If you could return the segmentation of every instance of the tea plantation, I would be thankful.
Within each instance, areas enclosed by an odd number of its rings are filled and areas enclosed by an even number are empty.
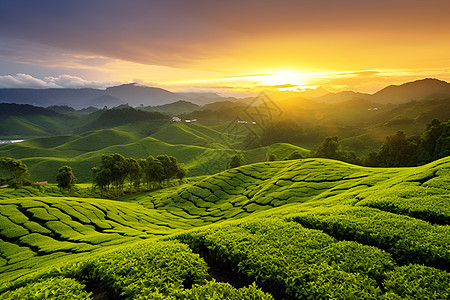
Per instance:
[[[310,159],[256,163],[229,170],[174,188],[139,194],[120,200],[111,200],[35,194],[25,189],[0,193],[0,299],[450,299],[450,156],[423,166],[407,168],[367,168],[326,159]]]

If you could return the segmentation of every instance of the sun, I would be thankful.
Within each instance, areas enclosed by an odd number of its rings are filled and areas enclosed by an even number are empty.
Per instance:
[[[298,91],[304,88],[309,84],[308,79],[308,75],[304,73],[293,71],[282,71],[280,72],[276,72],[269,74],[259,76],[260,81],[259,85],[264,86],[282,91]]]

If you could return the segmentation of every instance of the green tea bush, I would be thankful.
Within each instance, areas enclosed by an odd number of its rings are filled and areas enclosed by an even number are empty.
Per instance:
[[[5,292],[0,295],[0,299],[31,299],[42,300],[53,299],[57,300],[62,299],[66,300],[73,299],[91,299],[91,294],[85,290],[85,285],[71,278],[54,277],[52,278],[46,278],[26,285],[17,289]]]
[[[378,195],[373,195],[361,201],[356,205],[361,206],[367,206],[398,214],[403,214],[430,222],[435,224],[448,225],[450,224],[450,196],[447,191],[427,189],[422,189],[411,195],[404,195],[405,190],[409,190],[414,187],[404,187],[402,192],[399,188],[397,192],[388,194],[384,191]]]
[[[293,220],[308,228],[319,229],[339,239],[346,240],[353,240],[361,243],[375,246],[390,252],[399,263],[419,263],[443,269],[448,269],[450,265],[450,228],[446,226],[434,225],[424,221],[371,208],[362,207],[338,206],[330,208],[321,208],[294,216]]]
[[[402,297],[402,299],[440,299],[445,300],[450,298],[450,274],[445,271],[439,270],[421,265],[411,265],[399,267],[392,271],[387,273],[386,280],[384,281],[384,285],[387,291],[392,292]]]
[[[282,297],[301,299],[305,298],[312,299],[330,298],[335,299],[375,299],[382,294],[376,280],[381,280],[385,271],[392,269],[395,264],[389,254],[373,247],[366,246],[353,242],[342,243],[319,231],[304,228],[292,222],[264,218],[218,225],[207,229],[176,235],[177,239],[187,244],[213,265],[229,264],[235,272],[257,281],[260,286],[268,288],[277,287],[282,289]],[[347,257],[350,253],[353,257]]]
[[[191,289],[185,290],[175,294],[175,299],[213,299],[242,300],[246,299],[265,300],[269,300],[274,298],[270,294],[262,292],[254,283],[248,286],[249,287],[236,288],[231,285],[227,283],[213,281],[208,281],[202,285],[195,284]]]
[[[81,263],[75,272],[82,280],[89,281],[99,281],[104,283],[117,293],[127,297],[145,297],[156,292],[167,296],[177,290],[181,290],[185,288],[189,288],[195,283],[199,283],[207,278],[207,267],[204,261],[200,259],[198,255],[193,253],[187,246],[176,242],[166,241],[168,242],[148,242],[137,244],[131,248],[128,248],[106,254],[96,259]]]

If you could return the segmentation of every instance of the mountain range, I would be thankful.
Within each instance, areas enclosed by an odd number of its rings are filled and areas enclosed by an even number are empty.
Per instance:
[[[450,83],[437,79],[431,78],[423,79],[405,83],[400,85],[390,85],[373,94],[355,92],[351,91],[346,91],[335,93],[329,93],[319,97],[314,97],[313,99],[319,102],[332,103],[338,103],[356,99],[366,100],[374,103],[387,104],[400,104],[415,100],[421,100],[427,98],[437,98],[448,97],[450,94]]]
[[[44,107],[58,105],[67,105],[77,109],[81,109],[91,106],[99,108],[114,107],[125,104],[135,107],[152,107],[170,104],[179,101],[188,101],[197,105],[203,105],[220,101],[235,101],[243,99],[226,98],[214,93],[174,93],[161,88],[143,86],[131,83],[107,88],[103,90],[90,88],[76,89],[61,88],[41,89],[6,88],[0,89],[0,103],[7,103],[28,104]],[[339,103],[357,99],[383,104],[399,104],[431,97],[450,96],[450,83],[437,79],[427,78],[420,80],[405,83],[401,85],[391,85],[373,94],[360,93],[351,91],[345,91],[337,93],[326,93],[322,87],[319,93],[275,93],[270,95],[275,100],[284,100],[288,98],[295,98],[302,97],[319,102],[330,103]]]

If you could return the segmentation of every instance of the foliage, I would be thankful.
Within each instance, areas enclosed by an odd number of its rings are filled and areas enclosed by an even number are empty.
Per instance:
[[[359,160],[354,152],[346,151],[342,150],[338,140],[338,136],[327,136],[317,148],[316,150],[310,153],[309,157],[329,158],[343,161],[351,163],[358,164]]]
[[[448,299],[450,292],[450,273],[421,265],[415,265],[411,264],[396,268],[396,269],[387,273],[385,281],[383,283],[386,289],[398,295],[403,299]]]
[[[348,299],[391,299],[448,298],[449,235],[447,222],[450,175],[450,157],[423,166],[410,168],[368,168],[331,160],[306,158],[297,160],[266,162],[242,166],[211,176],[190,180],[182,185],[135,194],[120,201],[67,197],[53,185],[0,190],[0,292],[9,293],[37,282],[59,277],[71,278],[84,285],[97,284],[119,296],[141,299],[183,299],[218,298],[245,299],[251,297],[264,299],[271,298]],[[220,275],[239,281],[238,286],[218,282],[217,270],[225,271]],[[158,162],[163,170],[161,161],[171,161],[165,157],[150,159]],[[147,160],[136,161],[145,168]],[[207,264],[211,274],[206,274]]]
[[[31,283],[14,290],[6,292],[0,295],[0,299],[34,299],[38,300],[53,299],[91,299],[91,294],[85,290],[85,285],[71,278],[57,277],[48,278]]]
[[[15,187],[19,187],[23,185],[27,181],[26,177],[29,175],[28,171],[28,167],[21,161],[13,158],[5,157],[0,157],[0,169],[6,170],[9,173],[10,177],[6,178],[6,182]]]
[[[442,123],[439,119],[432,119],[426,126],[425,130],[420,137],[416,136],[408,137],[403,131],[399,131],[394,135],[386,137],[386,141],[381,147],[378,152],[371,152],[364,158],[364,164],[370,166],[381,166],[385,167],[402,166],[413,166],[430,162],[443,157],[450,155],[450,121]]]
[[[56,177],[56,180],[58,184],[58,187],[62,189],[72,189],[72,188],[75,184],[77,180],[70,166],[64,166],[60,168],[59,167],[58,173]]]
[[[267,218],[251,220],[179,235],[176,238],[189,244],[194,250],[218,265],[226,264],[231,266],[234,272],[248,276],[250,280],[255,280],[263,287],[277,286],[285,290],[286,297],[300,299],[309,297],[317,299],[331,296],[336,299],[376,299],[381,293],[374,279],[380,279],[385,270],[390,270],[394,264],[389,255],[377,249],[361,245],[356,243],[338,242],[325,234],[318,231],[306,229],[291,222],[284,222]],[[338,257],[347,259],[336,259]]]
[[[299,214],[292,219],[308,228],[312,228],[322,230],[330,235],[340,239],[351,240],[366,244],[375,246],[390,252],[399,263],[418,263],[439,268],[448,268],[450,265],[450,253],[448,249],[450,229],[446,226],[432,225],[424,221],[364,207],[333,207],[333,209],[317,209],[313,212],[306,214]]]
[[[167,296],[177,290],[190,286],[195,283],[199,283],[207,278],[207,267],[205,263],[185,245],[173,242],[159,242],[155,243],[146,243],[134,246],[132,248],[116,251],[80,265],[78,273],[81,274],[81,278],[87,280],[99,280],[112,288],[117,294],[121,294],[127,297],[148,296],[156,292]]]
[[[419,163],[426,163],[450,155],[450,121],[442,122],[438,119],[434,119],[428,123],[427,122],[426,128],[421,138],[421,142],[418,148],[418,154],[417,154]]]

